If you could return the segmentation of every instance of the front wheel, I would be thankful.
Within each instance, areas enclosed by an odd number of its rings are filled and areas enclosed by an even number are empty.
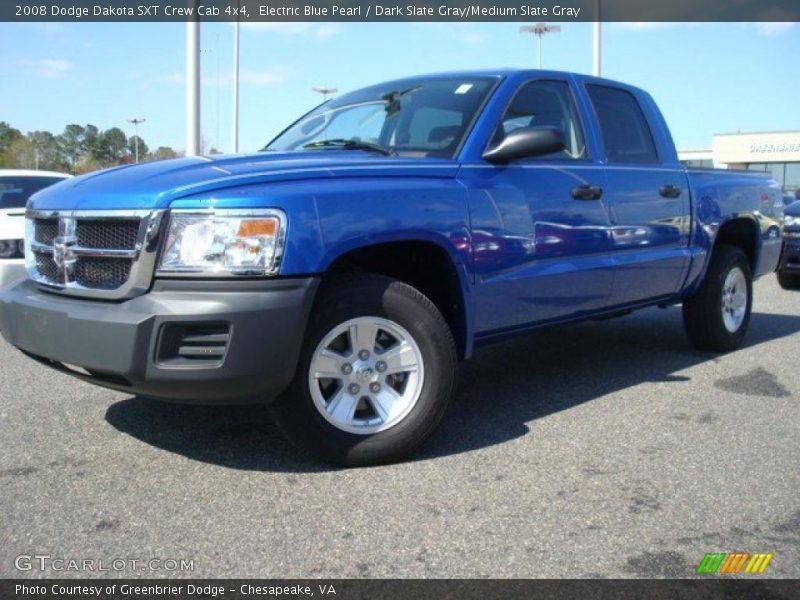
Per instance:
[[[457,367],[455,344],[449,327],[434,304],[417,290],[401,282],[377,275],[354,275],[325,283],[320,289],[309,325],[296,375],[289,389],[273,402],[270,413],[289,439],[329,462],[350,466],[360,466],[390,462],[408,455],[429,437],[441,420],[454,392]]]
[[[691,341],[696,348],[706,351],[727,352],[734,350],[742,343],[749,325],[752,303],[752,275],[746,255],[738,248],[726,245],[718,245],[713,251],[705,278],[694,295],[683,302],[683,313],[685,328]]]

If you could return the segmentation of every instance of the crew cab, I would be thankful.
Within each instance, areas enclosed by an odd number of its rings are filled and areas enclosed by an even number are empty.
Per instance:
[[[30,278],[0,293],[0,327],[6,340],[39,362],[108,388],[166,400],[209,403],[265,401],[281,429],[293,440],[328,461],[349,465],[375,464],[405,457],[434,432],[455,392],[458,362],[472,356],[475,346],[538,327],[618,315],[649,306],[681,303],[688,337],[701,351],[734,351],[742,342],[749,325],[753,278],[776,271],[782,247],[783,202],[780,188],[765,174],[686,169],[679,163],[669,129],[651,96],[635,87],[599,78],[542,70],[501,70],[420,76],[376,85],[342,95],[311,110],[255,154],[189,158],[117,168],[64,181],[33,196],[27,208],[26,260]]]
[[[23,258],[24,249],[25,209],[28,198],[37,191],[71,176],[63,173],[47,171],[12,169],[0,169],[0,287],[26,277]]]

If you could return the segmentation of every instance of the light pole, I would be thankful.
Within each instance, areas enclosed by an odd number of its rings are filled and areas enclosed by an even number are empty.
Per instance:
[[[233,58],[233,73],[232,84],[233,90],[232,113],[232,144],[234,153],[239,153],[239,66],[240,44],[240,22],[238,16],[235,24]]]
[[[538,68],[542,69],[542,38],[546,33],[557,32],[561,31],[561,26],[555,26],[547,25],[544,23],[537,23],[536,25],[530,26],[521,26],[519,29],[520,33],[532,33],[537,36],[538,56]]]
[[[322,94],[325,102],[327,101],[329,95],[337,92],[338,88],[317,87],[313,87],[312,91]]]
[[[186,156],[196,156],[200,154],[200,60],[199,56],[200,50],[200,21],[187,21],[186,26]],[[196,1],[189,0],[189,5],[196,9]]]
[[[601,0],[595,0],[595,19],[593,25],[593,75],[597,77],[601,76]]]
[[[135,135],[134,139],[135,147],[135,163],[139,163],[139,144],[138,125],[146,121],[146,118],[138,118],[135,117],[127,119],[128,122],[133,124],[135,129]]]

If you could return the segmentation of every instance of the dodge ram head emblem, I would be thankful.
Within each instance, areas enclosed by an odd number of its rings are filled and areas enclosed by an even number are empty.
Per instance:
[[[77,238],[75,234],[76,228],[76,222],[74,218],[60,218],[58,226],[58,234],[53,241],[53,260],[64,283],[70,283],[73,279],[74,266],[77,258],[72,249],[77,243]]]

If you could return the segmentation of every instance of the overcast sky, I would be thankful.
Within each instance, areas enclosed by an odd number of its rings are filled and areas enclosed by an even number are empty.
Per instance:
[[[105,23],[25,24],[1,23],[0,32],[0,118],[25,132],[37,129],[61,132],[67,123],[93,123],[103,129],[118,125],[132,135],[127,117],[146,117],[140,133],[152,149],[160,145],[184,148],[184,24]],[[321,100],[311,86],[333,86],[345,91],[383,80],[427,72],[498,67],[535,67],[536,59],[535,38],[517,33],[519,23],[375,23],[252,23],[242,28],[241,150],[257,150],[289,122]],[[603,75],[646,88],[660,105],[680,149],[710,148],[712,134],[743,131],[800,130],[800,26],[790,23],[736,24],[670,24],[622,23],[604,25]],[[202,25],[203,71],[203,137],[208,145],[230,151],[232,25],[221,23]],[[544,67],[584,73],[591,70],[591,23],[561,23],[562,31],[544,38]]]

